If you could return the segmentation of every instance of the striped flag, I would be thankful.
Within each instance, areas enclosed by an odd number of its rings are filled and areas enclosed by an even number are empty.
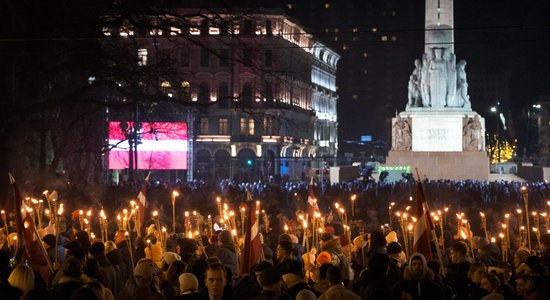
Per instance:
[[[188,144],[187,123],[183,122],[143,122],[140,129],[138,131],[140,142],[137,147],[137,167],[140,169],[150,170],[155,169],[187,169],[187,158]],[[109,122],[109,144],[113,147],[109,154],[109,169],[126,169],[129,165],[129,147],[128,138],[121,128],[121,122]],[[132,130],[134,122],[126,122],[127,126]]]
[[[313,219],[315,211],[318,211],[319,209],[315,195],[313,189],[313,177],[311,177],[310,180],[308,196],[307,205],[307,212],[311,219],[312,217]]]
[[[241,262],[240,275],[246,274],[250,274],[251,268],[260,261],[262,254],[262,246],[260,238],[259,225],[259,214],[256,214],[256,210],[259,209],[254,201],[252,201],[252,197],[248,191],[247,193],[248,200],[246,201],[248,213],[247,218],[247,222],[245,238],[245,242]]]
[[[14,190],[14,205],[15,209],[16,229],[18,239],[19,243],[19,246],[24,246],[27,250],[33,241],[34,225],[33,221],[29,213],[27,213],[27,207],[24,202],[14,178],[10,172],[9,177]]]
[[[148,182],[151,172],[149,172],[147,176],[145,178],[143,182],[142,187],[137,197],[138,199],[137,204],[139,207],[139,215],[140,219],[139,222],[140,224],[144,224],[145,213],[146,214],[145,210],[147,206],[146,196],[147,192]]]
[[[430,245],[430,236],[432,231],[434,227],[431,220],[430,216],[429,209],[422,185],[421,180],[418,180],[417,197],[415,215],[417,222],[414,228],[413,253],[418,252],[424,255],[427,261],[432,260],[432,253]]]

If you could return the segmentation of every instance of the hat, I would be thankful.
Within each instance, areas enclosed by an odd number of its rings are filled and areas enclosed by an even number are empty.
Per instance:
[[[153,263],[149,260],[145,260],[138,262],[138,263],[134,269],[134,277],[138,286],[147,286],[151,284],[155,270]]]
[[[178,281],[179,281],[180,293],[182,294],[190,291],[194,292],[198,290],[199,284],[197,277],[194,274],[190,273],[184,273],[179,276]]]
[[[324,251],[320,253],[319,254],[317,257],[316,262],[320,265],[327,263],[331,263],[332,261],[332,257],[329,252]]]
[[[326,242],[331,240],[335,237],[332,236],[334,235],[328,232],[323,233],[320,237],[320,240],[324,242]]]
[[[394,241],[392,242],[390,242],[387,247],[387,254],[389,255],[394,254],[398,254],[402,252],[402,248],[400,244]]]
[[[47,234],[41,239],[50,247],[55,247],[56,239],[56,237],[52,234]]]
[[[163,256],[163,260],[169,265],[173,264],[171,263],[177,260],[181,260],[181,256],[177,254],[174,252],[165,252]]]
[[[327,233],[331,233],[329,234],[333,235],[335,234],[335,230],[334,227],[330,226],[326,226],[325,228],[325,232]]]
[[[302,277],[296,274],[290,273],[282,275],[282,279],[288,288],[290,288],[295,285],[304,281],[302,279],[303,277],[302,275]]]
[[[292,239],[290,235],[285,233],[280,235],[278,241],[279,243],[284,242],[292,242]]]
[[[103,243],[99,242],[95,242],[90,246],[89,251],[89,252],[92,256],[96,257],[97,256],[105,253],[105,246]]]
[[[397,235],[395,231],[390,231],[386,236],[385,238],[387,243],[390,244],[388,243],[394,242],[398,242],[398,240]]]
[[[522,247],[515,252],[515,256],[521,261],[519,262],[523,262],[530,256],[530,252],[529,249]]]
[[[291,242],[294,244],[298,244],[299,241],[297,236],[293,234],[290,234]]]
[[[277,283],[282,279],[280,274],[277,269],[276,269],[272,267],[264,269],[262,272],[260,272],[258,280],[261,286],[264,287],[268,287],[273,285]]]

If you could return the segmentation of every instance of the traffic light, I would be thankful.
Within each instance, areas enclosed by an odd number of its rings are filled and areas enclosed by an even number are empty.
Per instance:
[[[246,165],[249,167],[251,167],[253,164],[253,160],[251,159],[247,159],[246,161]]]

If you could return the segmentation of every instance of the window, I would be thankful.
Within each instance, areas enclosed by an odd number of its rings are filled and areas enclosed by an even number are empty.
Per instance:
[[[255,131],[255,124],[254,119],[249,119],[248,122],[248,134],[252,136],[254,135]]]
[[[208,20],[203,20],[201,21],[200,30],[200,35],[203,36],[209,35],[209,27]]]
[[[200,66],[203,67],[208,67],[209,65],[209,54],[210,54],[208,49],[200,49]]]
[[[227,49],[221,49],[219,55],[219,66],[221,67],[225,67],[229,66],[229,50]]]
[[[272,67],[272,52],[271,50],[267,50],[265,54],[265,66],[268,67]]]
[[[223,135],[227,135],[229,131],[228,130],[229,127],[228,120],[226,117],[220,117],[218,121],[218,125],[219,129],[218,130],[218,134]]]
[[[266,20],[266,35],[271,36],[272,34],[272,24],[271,20]]]
[[[146,66],[147,64],[147,56],[148,52],[147,49],[143,48],[139,49],[138,50],[138,66]]]
[[[205,135],[209,133],[208,122],[209,121],[208,118],[201,118],[200,121],[200,125],[199,130],[200,134],[204,134]]]
[[[208,103],[209,101],[209,84],[206,82],[202,82],[199,86],[198,98],[198,102],[201,103]]]
[[[253,65],[252,64],[252,51],[249,49],[244,49],[243,52],[243,61],[244,65],[249,66]]]
[[[246,135],[247,129],[247,119],[245,118],[240,118],[240,134],[242,135]]]
[[[189,49],[181,49],[180,52],[180,62],[182,66],[187,67],[189,66],[190,59],[189,61],[190,52]]]
[[[218,86],[218,90],[217,97],[218,101],[226,102],[229,100],[229,96],[228,83],[224,82],[220,82]]]
[[[381,36],[381,41],[385,42],[386,40],[387,42],[388,38],[385,34],[384,36]]]
[[[245,35],[252,35],[252,20],[245,20],[243,23],[243,27],[242,34]]]
[[[252,100],[253,96],[252,91],[252,84],[250,83],[245,83],[243,87],[241,96],[242,98],[243,105],[246,107],[250,107],[252,104]]]

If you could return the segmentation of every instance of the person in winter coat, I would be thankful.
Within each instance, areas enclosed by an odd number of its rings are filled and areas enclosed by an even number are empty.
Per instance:
[[[229,231],[223,231],[219,233],[218,239],[219,243],[219,248],[216,256],[217,256],[223,265],[230,269],[232,273],[232,279],[235,280],[239,275],[239,255],[237,254],[235,246],[233,242],[233,239]]]
[[[404,272],[404,279],[393,286],[392,291],[392,299],[396,300],[401,299],[425,300],[436,299],[444,299],[444,294],[440,286],[433,281],[434,274],[428,267],[425,257],[420,253],[413,253],[409,260],[409,265]]]

